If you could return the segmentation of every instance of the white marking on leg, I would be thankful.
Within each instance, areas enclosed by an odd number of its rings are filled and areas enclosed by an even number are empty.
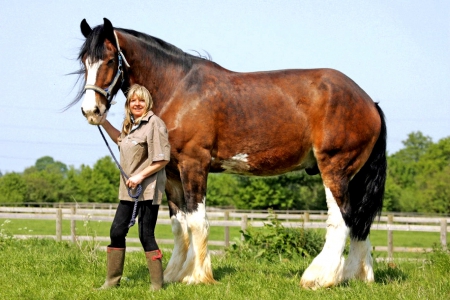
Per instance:
[[[191,214],[188,213],[186,217],[188,225],[190,240],[190,245],[185,262],[182,269],[182,282],[189,284],[200,283],[211,283],[215,282],[212,274],[212,270],[210,256],[207,245],[209,232],[209,223],[206,214],[205,203],[205,198],[203,203],[199,204],[197,210]]]
[[[362,280],[366,282],[374,282],[373,261],[371,254],[371,244],[368,237],[365,241],[359,241],[351,239],[349,253],[348,257],[345,262],[344,269],[344,280],[348,280],[354,278]]]
[[[303,287],[310,288],[327,287],[335,285],[341,282],[343,278],[344,257],[342,255],[345,247],[345,243],[349,233],[349,228],[346,226],[339,208],[329,188],[325,187],[328,210],[327,229],[325,244],[321,252],[313,261],[303,274],[301,280],[301,284]]]
[[[182,267],[186,260],[187,253],[189,246],[189,236],[187,226],[186,216],[184,212],[180,211],[177,214],[171,217],[172,227],[172,232],[174,235],[174,246],[171,258],[164,272],[164,282],[176,282],[181,280],[180,274]]]

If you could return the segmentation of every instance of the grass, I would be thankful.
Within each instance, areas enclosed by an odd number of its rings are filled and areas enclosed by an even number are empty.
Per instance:
[[[350,281],[333,288],[314,291],[301,289],[298,285],[301,275],[311,260],[300,258],[273,263],[263,260],[242,260],[226,255],[214,255],[212,261],[214,276],[218,283],[214,285],[187,285],[176,283],[166,284],[163,290],[156,292],[149,292],[149,277],[143,252],[127,253],[124,274],[125,278],[119,288],[99,291],[94,289],[104,283],[106,254],[103,250],[86,256],[86,250],[68,242],[58,242],[40,239],[19,240],[11,239],[3,235],[0,239],[0,263],[2,267],[0,274],[0,299],[180,299],[339,299],[450,299],[450,282],[447,277],[450,266],[450,253],[439,250],[427,254],[424,261],[404,261],[374,264],[376,283],[368,284],[357,281]],[[171,254],[166,252],[162,260],[165,267]]]

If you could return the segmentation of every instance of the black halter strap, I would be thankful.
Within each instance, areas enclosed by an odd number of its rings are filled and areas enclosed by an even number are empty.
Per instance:
[[[93,90],[98,93],[99,93],[104,96],[107,100],[107,108],[108,110],[111,105],[111,103],[114,96],[112,93],[112,91],[116,85],[120,77],[120,83],[119,88],[121,87],[124,81],[123,71],[122,56],[121,52],[118,52],[118,69],[114,78],[108,88],[104,89],[101,88],[95,85],[85,85],[84,90],[84,91],[89,90]]]

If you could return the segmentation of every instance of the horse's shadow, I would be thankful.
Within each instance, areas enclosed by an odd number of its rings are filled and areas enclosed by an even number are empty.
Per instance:
[[[222,281],[220,280],[229,275],[231,275],[237,272],[236,268],[230,266],[226,266],[224,267],[220,267],[213,269],[213,273],[214,277],[217,281]]]
[[[406,273],[397,266],[390,263],[384,265],[380,264],[379,263],[377,267],[374,271],[375,281],[377,283],[384,284],[388,284],[394,282],[399,282],[407,280],[408,276]]]

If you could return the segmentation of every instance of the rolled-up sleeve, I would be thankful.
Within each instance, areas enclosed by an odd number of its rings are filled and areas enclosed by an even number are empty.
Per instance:
[[[169,161],[170,159],[170,146],[168,136],[168,132],[167,128],[162,120],[158,118],[154,118],[153,128],[152,133],[153,137],[151,142],[148,143],[148,146],[152,148],[149,150],[149,154],[152,154],[151,161],[160,161],[164,160]]]

